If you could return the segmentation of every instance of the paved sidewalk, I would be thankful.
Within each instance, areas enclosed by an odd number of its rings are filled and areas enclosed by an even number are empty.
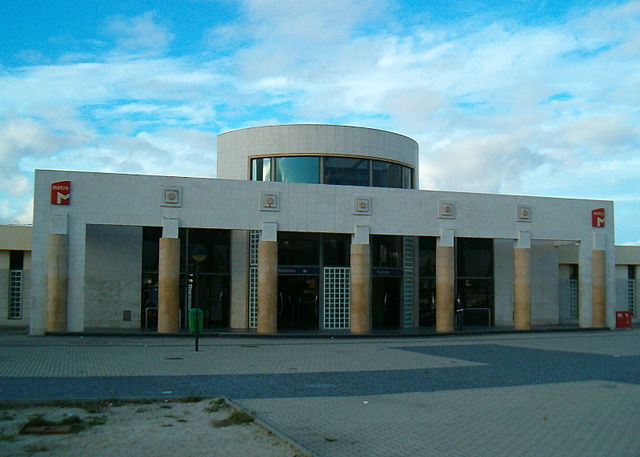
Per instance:
[[[0,335],[0,400],[21,400],[79,398],[206,396],[224,395],[256,413],[258,417],[317,456],[640,456],[640,328],[622,331],[510,334],[429,338],[334,339],[223,338],[200,340],[200,352],[195,352],[191,338],[65,337],[32,337],[17,335]]]

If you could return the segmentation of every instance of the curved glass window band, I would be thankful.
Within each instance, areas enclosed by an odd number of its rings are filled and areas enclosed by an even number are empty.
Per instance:
[[[251,160],[251,179],[257,181],[295,182],[302,183],[317,183],[337,185],[367,186],[410,189],[414,187],[413,169],[397,163],[379,160],[351,157],[299,156],[285,156],[281,157],[272,157],[256,158]]]

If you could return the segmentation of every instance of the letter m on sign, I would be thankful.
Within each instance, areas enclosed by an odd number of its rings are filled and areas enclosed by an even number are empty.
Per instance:
[[[70,193],[71,181],[59,181],[51,184],[51,197],[50,203],[56,205],[70,205]]]
[[[600,208],[592,210],[592,226],[595,227],[604,227],[605,225],[605,209],[603,208]]]

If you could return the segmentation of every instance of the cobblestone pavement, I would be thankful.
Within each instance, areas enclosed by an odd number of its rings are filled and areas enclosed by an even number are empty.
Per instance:
[[[640,329],[618,331],[512,334],[418,338],[351,339],[203,338],[196,353],[191,338],[72,337],[33,337],[0,334],[0,400],[35,400],[73,398],[126,398],[198,395],[205,396],[224,395],[256,413],[258,417],[317,456],[637,456],[640,452]]]

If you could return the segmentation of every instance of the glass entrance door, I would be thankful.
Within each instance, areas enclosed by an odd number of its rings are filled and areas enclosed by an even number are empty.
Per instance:
[[[308,275],[304,276],[300,275],[280,275],[278,282],[278,320],[277,324],[279,329],[302,329],[317,330],[319,327],[319,308],[318,281],[319,277],[316,275]]]
[[[402,278],[394,277],[374,277],[372,283],[372,329],[396,329],[400,328],[401,305],[401,290]]]

